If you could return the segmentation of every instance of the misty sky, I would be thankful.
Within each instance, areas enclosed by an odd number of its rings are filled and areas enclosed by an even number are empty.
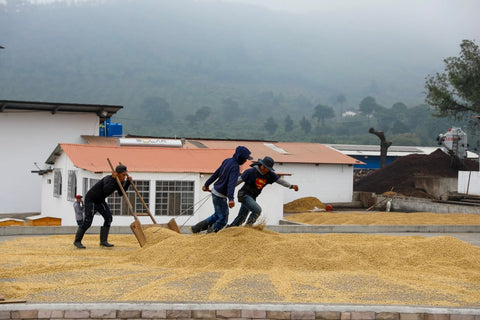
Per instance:
[[[444,71],[444,58],[459,55],[462,39],[474,40],[480,45],[480,0],[192,0],[191,7],[185,6],[185,16],[190,18],[189,22],[204,21],[218,25],[230,23],[228,30],[233,32],[224,34],[220,31],[201,25],[196,26],[195,30],[206,30],[212,32],[206,35],[199,34],[212,42],[219,33],[227,45],[231,43],[230,39],[238,39],[238,46],[243,45],[242,41],[251,46],[244,48],[254,61],[278,59],[276,66],[289,65],[290,69],[298,65],[298,74],[308,74],[311,78],[325,77],[331,92],[344,92],[348,95],[364,96],[369,93],[357,89],[378,81],[384,92],[390,87],[400,87],[409,81],[411,85],[383,100],[379,95],[380,103],[388,105],[405,96],[412,97],[407,103],[419,103],[423,101],[424,80],[427,75]],[[68,2],[107,2],[111,0],[30,0],[37,3]],[[0,45],[4,45],[3,55],[14,54],[14,48],[0,38]],[[154,20],[162,14],[162,5],[170,1],[158,0],[158,13],[153,13]],[[131,18],[130,24],[147,24],[145,20]],[[360,84],[349,86],[357,92],[348,92],[346,87],[355,81]],[[239,15],[226,19],[220,17],[226,13]],[[131,0],[132,7],[141,0]],[[225,4],[233,5],[227,11]],[[308,60],[307,67],[300,62]],[[139,16],[134,12],[130,12],[132,17]],[[208,20],[196,19],[198,15]],[[200,13],[203,4],[206,9]],[[12,32],[19,32],[12,27]]]
[[[228,2],[246,3],[271,9],[299,14],[314,14],[319,13],[333,15],[356,17],[366,17],[361,22],[366,30],[368,25],[373,32],[377,28],[391,28],[394,24],[412,30],[431,30],[431,35],[450,43],[449,38],[456,43],[460,43],[461,39],[473,39],[478,40],[480,36],[480,1],[476,0],[223,0]],[[350,27],[355,28],[355,24]]]
[[[349,28],[353,31],[358,28],[373,35],[380,33],[383,29],[392,30],[399,28],[401,32],[426,33],[436,41],[448,47],[452,46],[451,51],[454,55],[458,50],[458,46],[463,39],[480,40],[480,0],[474,0],[195,0],[199,2],[206,2],[213,3],[217,2],[246,4],[257,6],[261,8],[299,15],[305,15],[322,17],[327,15],[331,18],[341,17],[341,21],[337,21],[337,26]],[[67,2],[73,3],[78,2],[93,2],[106,0],[30,0],[36,3]],[[1,3],[7,0],[0,0]]]

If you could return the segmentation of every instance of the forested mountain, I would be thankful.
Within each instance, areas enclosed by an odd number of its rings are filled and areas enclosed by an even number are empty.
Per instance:
[[[131,0],[68,2],[64,1],[35,5],[25,0],[0,2],[0,44],[6,48],[0,52],[0,99],[105,104],[117,104],[126,107],[112,120],[123,123],[125,133],[142,135],[264,139],[348,143],[378,143],[367,128],[374,127],[396,138],[395,144],[414,144],[433,145],[435,136],[456,123],[432,117],[432,110],[424,104],[424,82],[427,75],[442,70],[442,60],[447,56],[456,54],[461,39],[448,42],[428,34],[431,30],[418,30],[405,21],[389,24],[388,18],[369,8],[351,13],[346,12],[301,14],[272,10],[250,4],[221,1],[168,0]],[[384,27],[373,30],[370,23],[374,18]],[[342,118],[342,112],[356,110],[356,115]]]

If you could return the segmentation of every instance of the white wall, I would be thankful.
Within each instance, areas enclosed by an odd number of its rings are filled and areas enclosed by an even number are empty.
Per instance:
[[[42,181],[42,215],[60,218],[62,219],[62,225],[67,226],[76,225],[73,207],[73,201],[67,201],[68,183],[68,170],[77,170],[77,193],[82,194],[83,178],[91,178],[100,179],[106,174],[97,174],[74,167],[70,160],[64,152],[56,159],[55,168],[60,169],[62,173],[62,193],[61,197],[53,197],[54,176],[53,172],[44,175]],[[130,174],[134,180],[150,180],[150,193],[148,206],[154,215],[155,201],[155,180],[183,180],[194,181],[195,188],[194,191],[194,215],[164,216],[153,215],[157,223],[167,223],[170,219],[174,218],[179,226],[186,225],[193,225],[213,214],[213,206],[210,193],[201,191],[201,188],[209,176],[196,173],[140,173],[132,172]],[[258,198],[258,202],[262,208],[262,214],[259,221],[265,219],[267,224],[278,224],[278,222],[283,216],[283,195],[285,190],[292,192],[284,187],[277,184],[273,184],[266,187]],[[119,226],[129,225],[133,220],[133,216],[114,216],[112,225]],[[229,219],[229,224],[233,221],[237,215],[240,207],[240,203],[236,202],[235,207],[230,210]],[[103,224],[103,219],[100,215],[96,215],[92,225],[99,226]],[[139,217],[142,224],[151,224],[152,220],[148,215]],[[235,197],[239,188],[243,185],[239,185],[236,190]]]
[[[478,171],[459,171],[458,174],[458,193],[460,193],[472,195],[480,195],[480,172]]]
[[[36,162],[40,168],[44,167],[45,161],[59,142],[70,143],[82,143],[81,135],[99,135],[99,117],[92,113],[64,113],[60,112],[53,114],[47,111],[14,111],[8,111],[0,112],[0,148],[1,152],[0,163],[2,170],[2,183],[0,187],[0,213],[37,213],[41,211],[41,200],[42,178],[37,174],[31,173],[32,170],[38,170],[34,163]]]
[[[307,197],[315,197],[324,203],[347,202],[351,202],[353,197],[353,166],[333,164],[321,164],[317,165],[313,164],[283,164],[279,163],[275,165],[275,170],[279,172],[294,173],[290,176],[285,176],[284,179],[291,183],[299,185],[299,191],[295,192],[291,190],[284,191],[284,204],[300,198]]]
[[[269,225],[274,225],[278,224],[279,220],[283,218],[283,199],[285,190],[290,191],[277,183],[265,187],[257,199],[257,203],[261,206],[262,210],[261,215],[257,221],[259,222],[263,220]],[[196,223],[208,217],[213,214],[213,206],[211,198],[208,193],[201,191],[201,188],[209,177],[209,174],[203,177],[199,186],[200,192],[200,200],[208,196],[208,199],[202,207],[206,207],[205,209],[199,210],[197,214],[189,220],[189,224],[195,224]],[[244,184],[240,184],[235,190],[235,204],[234,208],[230,209],[228,223],[233,222],[237,215],[241,205],[238,201],[237,196],[237,192]],[[190,221],[195,219],[197,219],[192,223]],[[209,187],[213,189],[213,184]]]

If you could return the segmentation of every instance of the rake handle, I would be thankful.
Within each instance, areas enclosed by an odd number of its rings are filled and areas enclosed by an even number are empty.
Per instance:
[[[125,191],[121,182],[118,177],[118,176],[115,177],[117,182],[122,192],[124,198],[128,205],[130,213],[134,217],[135,221],[139,221],[138,217],[137,216],[133,209],[133,207]],[[113,173],[115,171],[111,162],[109,158],[107,158],[107,160]]]
[[[148,214],[152,220],[153,223],[156,224],[158,223],[155,220],[143,198],[137,188],[132,179],[131,184],[135,191],[137,195],[141,201]],[[121,164],[123,163],[119,162],[120,165],[123,165]]]

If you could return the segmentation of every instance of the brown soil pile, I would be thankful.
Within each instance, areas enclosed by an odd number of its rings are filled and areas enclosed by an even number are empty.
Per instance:
[[[432,197],[423,191],[415,188],[415,179],[418,177],[432,177],[436,178],[447,177],[457,177],[459,170],[472,171],[478,171],[479,166],[476,161],[465,159],[453,159],[444,152],[439,149],[429,155],[420,155],[414,154],[399,158],[390,164],[381,169],[372,172],[358,181],[354,183],[354,191],[360,191],[373,192],[379,194],[389,191],[394,191],[407,196],[427,198]]]
[[[446,214],[440,214],[425,212],[411,213],[389,212],[343,212],[339,213],[331,212],[307,212],[294,214],[284,218],[289,221],[313,225],[480,225],[480,215],[476,214],[462,214],[458,213]]]
[[[0,243],[2,258],[0,262],[0,291],[7,298],[22,298],[32,302],[68,302],[129,301],[275,303],[316,303],[453,306],[480,307],[480,279],[477,274],[480,263],[480,248],[451,237],[433,237],[344,234],[285,234],[245,227],[232,227],[215,234],[183,235],[164,228],[146,230],[149,245],[140,249],[133,235],[112,235],[109,240],[116,245],[110,249],[98,247],[98,235],[85,235],[86,250],[75,249],[72,244],[73,236],[24,237]]]
[[[303,212],[318,209],[323,209],[326,207],[325,206],[320,200],[315,197],[303,197],[305,198],[300,198],[285,204],[284,205],[284,212]]]

